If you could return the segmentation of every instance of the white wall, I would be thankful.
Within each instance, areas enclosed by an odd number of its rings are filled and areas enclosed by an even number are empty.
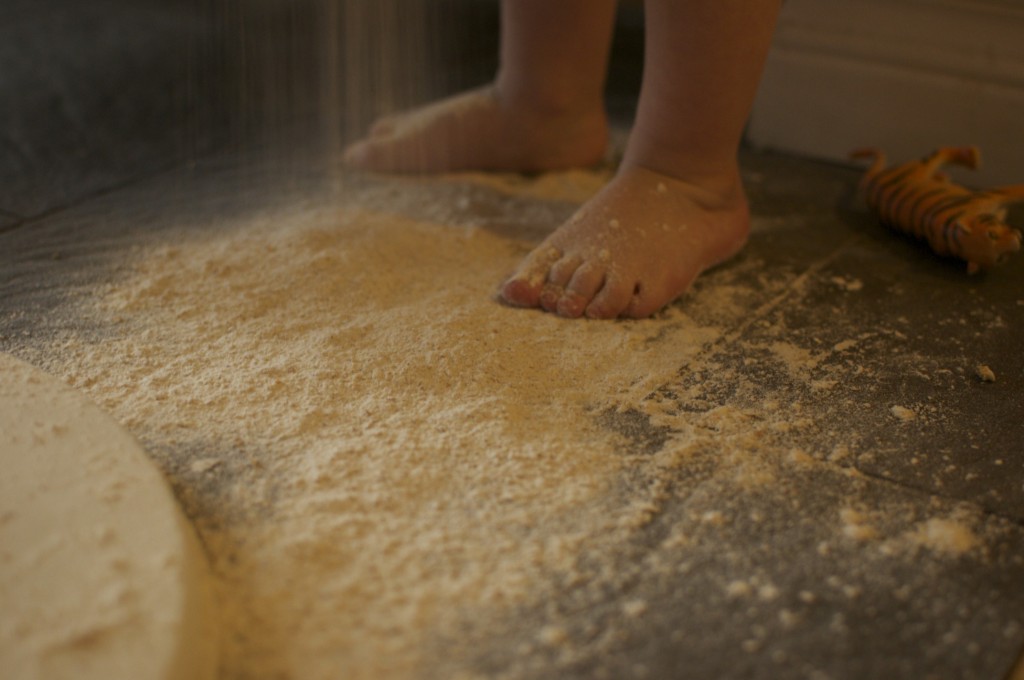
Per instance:
[[[979,172],[955,173],[958,180],[977,185],[1024,183],[1024,0],[787,0],[747,134],[752,144],[830,160],[844,160],[851,149],[864,146],[881,146],[894,161],[915,159],[941,145],[977,144],[982,150],[983,166]]]

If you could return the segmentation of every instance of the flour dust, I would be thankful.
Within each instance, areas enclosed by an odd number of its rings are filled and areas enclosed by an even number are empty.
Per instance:
[[[600,172],[574,172],[529,179],[495,176],[389,181],[264,209],[204,230],[186,230],[133,254],[129,272],[100,292],[93,308],[80,311],[105,331],[98,338],[67,337],[54,349],[51,369],[82,389],[133,432],[167,474],[200,533],[217,579],[224,620],[223,678],[407,678],[428,676],[440,641],[488,639],[518,612],[541,608],[565,587],[585,583],[592,593],[617,589],[637,569],[675,573],[694,537],[672,528],[661,541],[662,551],[621,569],[629,545],[672,502],[674,473],[711,451],[732,493],[756,493],[779,483],[779,465],[797,475],[812,459],[785,442],[808,418],[763,396],[755,403],[714,403],[701,383],[730,385],[732,368],[717,365],[709,349],[751,315],[751,299],[777,293],[731,282],[728,271],[652,319],[632,322],[569,322],[541,312],[508,308],[495,300],[495,287],[546,230],[552,229],[607,178]],[[903,542],[958,554],[976,546],[970,518],[925,524]],[[792,378],[825,392],[838,378],[822,373],[822,357],[775,340],[766,349]],[[849,544],[872,538],[899,552],[893,531],[837,510],[830,526]],[[696,513],[696,530],[716,532],[730,519],[728,507],[712,504]],[[536,632],[542,647],[563,646],[571,628],[555,620]],[[626,622],[642,619],[650,604],[636,597],[622,604]],[[528,676],[536,658],[527,654],[520,670]],[[696,406],[686,408],[688,379]]]
[[[565,566],[579,543],[606,531],[631,509],[615,496],[623,461],[620,438],[597,425],[596,414],[638,401],[717,334],[675,310],[656,320],[633,323],[570,323],[539,312],[511,309],[494,301],[500,273],[512,269],[526,246],[483,229],[410,219],[379,205],[303,205],[149,250],[136,259],[130,276],[108,289],[98,311],[116,330],[100,345],[69,342],[61,352],[74,365],[65,372],[143,440],[170,473],[197,522],[223,588],[231,677],[331,677],[342,667],[349,678],[412,676],[424,636],[475,609],[479,616],[530,597],[543,574]]]

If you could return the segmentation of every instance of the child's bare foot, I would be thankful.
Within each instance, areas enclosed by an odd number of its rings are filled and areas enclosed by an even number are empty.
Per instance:
[[[622,316],[636,318],[647,317],[682,294],[700,272],[731,257],[744,245],[749,231],[749,210],[737,170],[733,179],[712,190],[634,165],[622,168],[617,176],[570,219],[527,256],[513,275],[501,286],[500,295],[509,304],[525,307],[539,307],[566,317],[614,318]]]
[[[368,137],[353,144],[345,151],[344,162],[351,167],[378,172],[440,172],[468,170],[544,171],[589,165],[601,160],[607,143],[608,125],[600,100],[586,106],[551,105],[534,101],[524,102],[503,95],[497,86],[486,86],[411,111],[384,118],[374,124]]]

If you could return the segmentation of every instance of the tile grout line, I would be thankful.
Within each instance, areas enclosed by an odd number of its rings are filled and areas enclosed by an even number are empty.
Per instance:
[[[708,342],[700,349],[695,358],[700,358],[723,346],[734,343],[754,323],[761,320],[769,313],[776,308],[792,295],[813,275],[835,260],[844,249],[862,239],[862,235],[856,234],[846,239],[830,253],[811,265],[786,286],[783,291],[758,307],[742,322],[735,328],[724,333],[716,339]],[[692,365],[694,360],[690,360],[677,371],[677,375],[682,373]],[[649,397],[667,385],[660,385],[647,396]]]
[[[16,220],[11,224],[0,228],[0,235],[13,232],[30,224],[48,219],[60,213],[86,204],[91,201],[163,176],[181,167],[186,167],[195,160],[183,160],[168,163],[159,168],[93,191],[89,193],[70,200],[64,203],[49,207],[31,216],[25,216],[0,209],[0,216],[8,216]]]
[[[11,221],[6,224],[0,224],[0,235],[8,231],[12,231],[21,225],[25,220],[24,216],[15,213],[4,209],[0,207],[0,221],[6,219]]]
[[[844,465],[823,460],[814,459],[816,463],[840,470],[852,470],[858,475],[876,481],[888,484],[901,489],[933,498],[938,498],[971,506],[983,515],[997,518],[1007,521],[1024,529],[1024,517],[1019,517],[996,510],[987,508],[978,501],[967,500],[939,492],[929,488],[908,483],[883,475],[864,471],[854,465]]]
[[[724,345],[732,344],[756,322],[761,320],[781,304],[799,291],[812,275],[820,271],[835,260],[843,251],[863,238],[861,234],[853,234],[845,240],[830,253],[808,267],[773,298],[759,306],[746,320],[733,330],[722,335],[719,339],[709,343],[708,350]]]

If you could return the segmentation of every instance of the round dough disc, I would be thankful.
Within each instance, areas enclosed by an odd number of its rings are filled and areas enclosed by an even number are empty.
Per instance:
[[[213,678],[217,645],[207,565],[190,524],[185,519],[163,476],[128,433],[84,396],[48,374],[0,352],[0,665],[7,680],[48,679],[158,680]]]

